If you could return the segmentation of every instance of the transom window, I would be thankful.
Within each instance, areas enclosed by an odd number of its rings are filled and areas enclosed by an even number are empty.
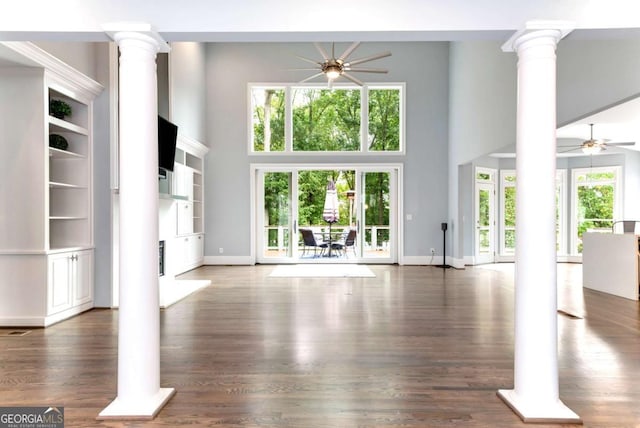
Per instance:
[[[403,98],[404,84],[355,86],[338,86],[331,89],[316,85],[291,85],[277,86],[257,85],[249,85],[250,101],[250,151],[263,153],[270,152],[280,153],[295,152],[355,152],[359,153],[374,152],[403,152],[404,119]]]

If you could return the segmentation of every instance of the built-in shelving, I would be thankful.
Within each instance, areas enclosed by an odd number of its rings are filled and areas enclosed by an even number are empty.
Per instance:
[[[93,100],[103,89],[100,84],[58,60],[33,44],[20,42],[0,42],[3,47],[26,57],[30,66],[21,61],[12,66],[0,67],[0,113],[9,126],[0,127],[0,181],[9,184],[0,194],[0,206],[6,206],[0,228],[0,277],[12,279],[0,283],[0,294],[5,299],[0,308],[0,326],[46,326],[93,307],[93,252],[92,113]],[[49,103],[53,99],[65,101],[71,108],[71,114],[62,119],[49,115]],[[61,135],[67,143],[66,147],[50,147],[51,134]]]
[[[72,114],[62,119],[50,115],[47,117],[48,133],[62,136],[68,142],[68,148],[64,149],[48,147],[49,157],[49,200],[48,235],[50,248],[79,247],[90,247],[92,242],[90,214],[91,210],[90,174],[91,168],[89,161],[91,154],[90,124],[89,120],[90,104],[77,99],[60,89],[56,90],[50,85],[48,89],[48,102],[54,99],[64,101],[72,107]]]

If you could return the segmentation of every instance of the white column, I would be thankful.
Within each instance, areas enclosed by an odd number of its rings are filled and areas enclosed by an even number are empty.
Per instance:
[[[563,30],[550,28],[525,31],[513,37],[505,50],[514,50],[518,53],[517,128],[516,155],[516,219],[515,288],[515,333],[514,390],[500,390],[497,394],[526,422],[580,423],[580,417],[563,404],[559,398],[557,350],[557,283],[555,216],[556,211],[555,190],[556,156],[556,45],[564,35]]]
[[[157,94],[156,53],[167,45],[155,34],[143,31],[118,31],[112,34],[120,49],[119,86],[119,186],[120,193],[119,232],[119,251],[120,277],[118,323],[118,373],[117,396],[113,402],[99,414],[98,419],[153,418],[176,391],[172,388],[160,388],[160,378],[158,236],[158,167],[157,134]]]

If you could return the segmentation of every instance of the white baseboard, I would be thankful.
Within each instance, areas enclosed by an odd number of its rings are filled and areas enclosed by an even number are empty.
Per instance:
[[[433,265],[435,266],[442,265],[442,256],[405,256],[399,264],[402,265],[425,265],[423,266]],[[446,263],[455,268],[460,269],[464,269],[465,265],[464,260],[460,259],[456,259],[448,256],[446,258]]]
[[[204,256],[204,264],[207,265],[255,265],[255,260],[250,256]]]

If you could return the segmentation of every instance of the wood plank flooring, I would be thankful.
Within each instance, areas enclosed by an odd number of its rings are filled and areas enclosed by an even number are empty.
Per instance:
[[[48,328],[35,330],[24,336],[0,337],[0,406],[65,406],[66,427],[114,427],[179,426],[208,427],[510,427],[526,426],[495,394],[498,389],[513,388],[513,265],[503,264],[457,270],[415,266],[370,266],[376,278],[268,278],[274,266],[202,267],[182,277],[211,279],[212,285],[161,312],[161,386],[176,388],[177,394],[152,422],[95,421],[97,414],[110,403],[116,394],[117,310],[93,310]],[[581,265],[559,265],[559,307],[584,319],[558,314],[560,395],[563,402],[582,417],[586,427],[640,427],[640,319],[638,303],[581,288]]]

